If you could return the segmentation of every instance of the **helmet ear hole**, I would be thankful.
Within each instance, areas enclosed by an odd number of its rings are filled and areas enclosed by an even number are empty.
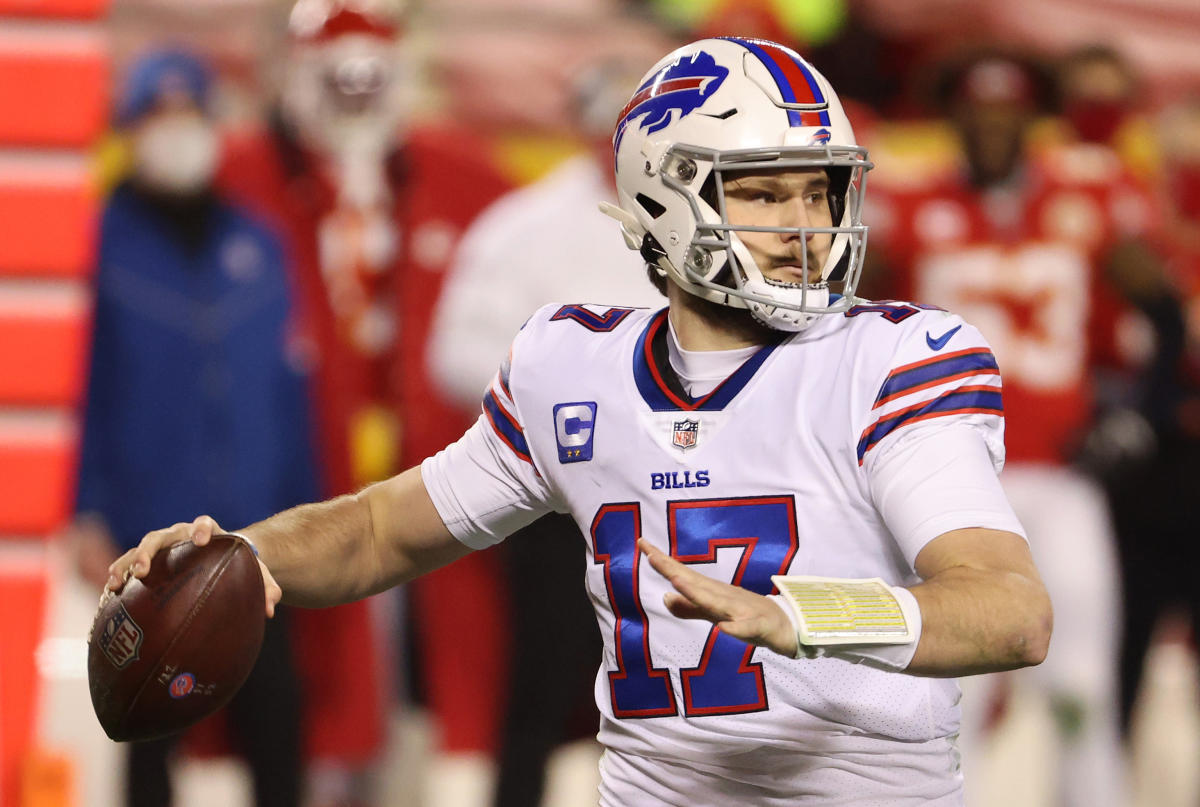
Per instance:
[[[830,183],[828,195],[831,219],[835,227],[839,225],[845,212],[846,206],[846,197],[852,173],[852,169],[844,167],[833,167],[825,169]]]
[[[663,215],[666,211],[665,206],[648,196],[642,193],[638,193],[635,198],[638,203],[652,219],[656,219]]]
[[[698,194],[699,198],[709,205],[713,210],[719,210],[716,188],[716,171],[709,173],[702,184]]]
[[[849,268],[851,250],[847,248],[843,250],[841,255],[830,271],[827,278],[828,282],[844,282]]]

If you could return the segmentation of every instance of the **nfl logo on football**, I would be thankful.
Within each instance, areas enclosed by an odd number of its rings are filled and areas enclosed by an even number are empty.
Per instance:
[[[682,450],[693,448],[697,445],[698,435],[700,423],[696,420],[688,419],[680,421],[675,421],[673,425],[672,444],[676,447]]]
[[[110,617],[102,629],[98,644],[105,655],[116,668],[121,669],[138,658],[144,635],[141,629],[130,617],[123,605],[120,610]]]

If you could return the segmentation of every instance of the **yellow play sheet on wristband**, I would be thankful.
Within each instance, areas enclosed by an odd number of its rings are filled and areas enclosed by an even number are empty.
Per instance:
[[[902,644],[914,640],[914,632],[907,622],[901,605],[887,584],[880,578],[856,579],[829,578],[812,576],[776,576],[771,577],[773,582],[792,608],[797,618],[799,642],[806,645],[865,644]]]

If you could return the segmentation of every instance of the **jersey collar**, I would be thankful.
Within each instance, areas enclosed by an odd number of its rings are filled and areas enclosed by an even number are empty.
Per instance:
[[[667,325],[668,309],[664,308],[653,316],[637,340],[633,357],[633,369],[635,381],[640,394],[653,411],[718,411],[728,405],[747,384],[761,366],[787,335],[780,332],[778,340],[761,348],[710,393],[698,399],[694,399],[686,393],[669,360],[667,342]]]

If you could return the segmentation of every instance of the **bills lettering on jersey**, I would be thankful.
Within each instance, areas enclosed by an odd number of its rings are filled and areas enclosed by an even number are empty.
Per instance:
[[[702,488],[710,485],[710,472],[706,469],[693,471],[687,470],[683,471],[655,472],[650,473],[651,483],[651,490],[694,488]]]

